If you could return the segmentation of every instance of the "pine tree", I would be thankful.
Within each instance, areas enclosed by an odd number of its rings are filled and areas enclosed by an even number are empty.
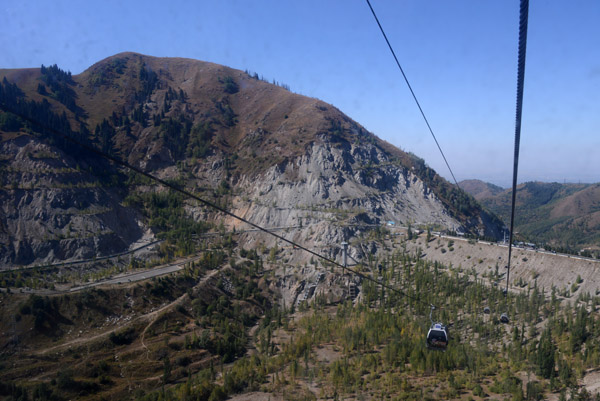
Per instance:
[[[538,347],[537,353],[536,360],[538,367],[538,371],[541,376],[547,379],[551,378],[554,374],[555,362],[554,354],[555,356],[555,347],[552,342],[551,333],[549,326],[542,334]]]

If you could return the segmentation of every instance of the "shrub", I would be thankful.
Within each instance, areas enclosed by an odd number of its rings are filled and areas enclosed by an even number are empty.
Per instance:
[[[191,358],[187,356],[182,356],[184,357],[178,357],[176,360],[176,364],[182,367],[188,366],[191,362]]]
[[[237,84],[233,79],[233,78],[229,76],[224,78],[223,78],[221,82],[223,83],[223,88],[226,93],[233,94],[237,93],[239,90],[239,88]]]
[[[116,345],[127,345],[132,343],[135,338],[135,331],[133,328],[129,328],[125,330],[118,333],[114,332],[110,334],[109,338],[112,343]]]

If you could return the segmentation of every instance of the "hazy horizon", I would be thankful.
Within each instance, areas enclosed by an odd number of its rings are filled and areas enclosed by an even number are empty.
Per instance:
[[[532,179],[530,180],[519,180],[517,185],[524,184],[530,182],[536,182],[549,183],[547,184],[553,183],[557,183],[563,185],[570,185],[568,184],[577,185],[594,185],[599,183],[597,182],[571,181],[565,180],[561,181],[551,180],[547,181],[536,179]],[[487,183],[495,185],[504,189],[508,189],[512,188],[512,181],[507,183],[504,185],[499,184],[492,181],[483,179],[475,178],[468,178],[458,181],[460,185],[462,181],[471,180],[478,180]]]

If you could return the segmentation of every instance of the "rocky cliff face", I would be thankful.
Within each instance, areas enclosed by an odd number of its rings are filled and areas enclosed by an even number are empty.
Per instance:
[[[2,212],[2,227],[0,255],[0,265],[8,266],[52,263],[57,261],[91,259],[97,256],[108,255],[125,250],[142,235],[141,215],[135,210],[120,205],[123,190],[89,173],[91,165],[79,164],[71,157],[31,136],[22,135],[2,142],[0,146],[1,152],[7,162],[3,169],[3,188],[0,192],[0,205]]]
[[[282,165],[272,167],[257,180],[253,177],[243,177],[238,185],[248,193],[253,200],[248,203],[246,214],[273,226],[288,226],[297,225],[299,220],[306,216],[308,211],[345,215],[368,214],[370,224],[384,224],[388,221],[404,224],[410,223],[437,224],[448,228],[461,225],[458,221],[450,216],[443,204],[410,170],[389,160],[389,156],[371,144],[334,144],[324,141],[312,145],[305,155]]]
[[[460,230],[496,237],[502,228],[494,216],[486,214],[472,198],[453,187],[418,159],[378,139],[335,108],[320,101],[295,94],[234,69],[192,60],[154,58],[126,52],[103,61],[74,78],[57,68],[0,71],[2,100],[61,130],[67,130],[88,143],[163,178],[176,180],[179,184],[264,227],[288,228],[290,238],[312,246],[337,243],[392,221],[397,225],[430,225],[441,229]],[[2,113],[0,121],[3,214],[0,224],[0,261],[4,266],[34,264],[96,257],[127,250],[144,236],[151,238],[165,229],[170,216],[160,216],[161,201],[143,196],[165,191],[152,183],[134,178],[129,172],[78,151],[76,146],[66,146],[47,133]],[[184,219],[222,223],[242,231],[244,225],[188,200],[183,203]],[[248,246],[273,240],[248,234],[240,239]]]

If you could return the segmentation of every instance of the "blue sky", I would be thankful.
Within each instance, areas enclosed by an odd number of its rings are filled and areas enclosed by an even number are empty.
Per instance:
[[[292,91],[331,103],[381,138],[419,156],[446,178],[449,174],[364,0],[164,1],[99,1],[95,2],[4,0],[0,6],[0,68],[35,67],[54,64],[78,74],[99,60],[122,51],[132,51],[155,56],[177,56],[209,61],[252,71],[290,86]],[[486,1],[478,0],[371,0],[458,180],[475,177],[507,187],[512,179],[519,0]],[[533,0],[530,5],[529,31],[519,181],[600,182],[600,0]]]

